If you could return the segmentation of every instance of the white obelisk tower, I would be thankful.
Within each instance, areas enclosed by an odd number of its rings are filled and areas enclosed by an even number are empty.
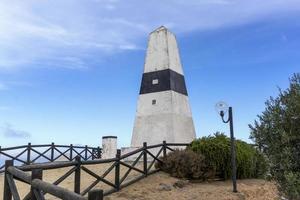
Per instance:
[[[178,49],[176,39],[174,35],[164,27],[162,26],[151,33],[150,36],[145,60],[144,71],[138,100],[136,116],[134,124],[133,133],[131,143],[131,147],[138,147],[143,145],[143,142],[147,142],[149,145],[162,143],[163,139],[170,143],[191,142],[196,136],[186,87]]]

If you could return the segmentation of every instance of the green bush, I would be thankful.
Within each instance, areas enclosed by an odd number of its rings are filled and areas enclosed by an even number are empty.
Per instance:
[[[231,177],[231,161],[230,142],[230,138],[229,138],[223,134],[217,132],[213,136],[203,137],[199,139],[194,140],[188,148],[204,156],[205,165],[210,168],[215,174],[217,176],[224,179],[227,179]],[[259,178],[264,177],[267,171],[268,167],[266,160],[263,154],[261,153],[251,145],[244,142],[240,140],[236,140],[236,149],[237,171],[237,178],[241,179],[244,178]]]
[[[164,163],[157,162],[155,166],[156,168],[160,168],[163,171],[170,174],[172,176],[180,178],[197,179],[205,180],[210,176],[209,170],[205,164],[204,160],[204,156],[198,153],[196,153],[190,150],[175,150],[174,152],[170,152],[166,157],[162,157],[160,158],[163,162]]]
[[[290,200],[300,200],[300,122],[300,72],[291,77],[289,87],[285,90],[279,90],[277,97],[272,97],[265,103],[266,107],[262,113],[258,115],[258,119],[250,126],[251,130],[251,135],[250,137],[256,144],[266,155],[270,162],[270,172],[273,177],[273,179],[277,181],[280,191]]]
[[[282,190],[285,191],[286,194],[288,194],[289,199],[294,200],[299,199],[300,195],[300,173],[290,172],[285,172],[284,175],[284,181],[280,181],[281,187]]]

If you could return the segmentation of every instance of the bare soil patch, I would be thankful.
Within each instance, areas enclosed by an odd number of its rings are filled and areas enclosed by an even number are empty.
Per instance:
[[[176,187],[181,182],[180,179],[174,178],[163,172],[158,173],[150,176],[124,189],[105,198],[105,200],[155,200],[193,200],[197,199],[198,200],[272,200],[279,199],[278,192],[274,183],[260,179],[252,179],[238,180],[238,193],[232,193],[232,185],[231,181],[215,181],[200,183],[183,182],[184,187]],[[170,186],[172,190],[168,190]]]

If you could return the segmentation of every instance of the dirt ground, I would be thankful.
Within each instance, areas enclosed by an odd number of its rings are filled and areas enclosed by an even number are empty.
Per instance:
[[[257,200],[272,200],[279,199],[276,187],[274,183],[259,179],[254,179],[238,180],[238,193],[232,193],[232,183],[229,181],[216,181],[201,183],[195,183],[185,182],[186,185],[181,188],[175,187],[172,185],[181,180],[171,177],[167,173],[160,172],[140,181],[135,184],[131,185],[117,193],[115,193],[105,198],[105,200],[154,200],[175,200],[179,199],[186,200]]]
[[[105,200],[157,200],[171,200],[184,199],[191,200],[193,199],[206,200],[272,200],[279,199],[277,193],[276,187],[274,183],[263,180],[257,179],[238,180],[238,193],[232,193],[232,185],[230,181],[216,181],[201,183],[193,183],[186,181],[184,181],[171,177],[167,173],[159,172],[139,181],[139,182],[122,189],[121,191],[105,197]],[[65,169],[48,170],[43,173],[43,180],[49,182],[53,182],[69,170],[71,168],[63,168]],[[82,190],[92,183],[95,179],[82,171],[82,182],[81,186]],[[92,165],[87,167],[100,175],[111,165]],[[59,186],[73,190],[74,185],[73,184],[74,176],[72,175],[59,185]],[[29,192],[29,186],[19,182],[17,183],[18,190],[22,198]],[[0,199],[2,198],[3,192],[3,175],[0,175]],[[110,187],[102,183],[98,183],[95,188],[108,189]],[[107,177],[112,183],[114,179],[114,169]],[[129,180],[136,176],[139,172],[131,172],[127,180]],[[121,167],[121,175],[126,173],[127,167]],[[47,194],[46,199],[55,199],[55,198]],[[136,167],[141,168],[141,165]]]
[[[43,170],[43,180],[47,182],[52,183],[62,176],[72,168],[70,167],[63,168],[48,170]],[[96,179],[82,170],[81,171],[81,191],[82,191],[92,184]],[[85,166],[96,174],[101,176],[112,164],[88,165]],[[19,181],[16,181],[17,188],[21,199],[25,197],[28,192],[29,192],[30,188],[28,184],[25,184]],[[68,189],[72,191],[74,190],[74,173],[58,185]],[[100,181],[93,189],[100,189],[107,190],[112,189],[112,187]],[[115,172],[114,169],[104,178],[114,184],[114,176]],[[0,199],[2,198],[3,192],[3,187],[4,177],[2,173],[0,176]],[[131,171],[126,180],[126,181],[131,179],[135,177],[141,173],[135,171]],[[124,175],[129,168],[122,166],[120,168],[120,176]],[[47,194],[45,198],[51,200],[56,198],[52,196]],[[136,168],[142,169],[143,166],[138,164]]]

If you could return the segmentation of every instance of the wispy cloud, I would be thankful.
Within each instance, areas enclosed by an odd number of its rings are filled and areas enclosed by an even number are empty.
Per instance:
[[[19,87],[29,87],[33,86],[32,83],[21,81],[3,81],[1,82],[0,83],[0,91],[2,91],[11,90],[12,88]]]
[[[0,70],[13,70],[31,67],[63,67],[71,69],[84,69],[88,68],[89,54],[99,55],[96,59],[100,60],[105,56],[124,51],[141,49],[141,37],[143,41],[148,32],[163,24],[168,26],[179,33],[195,30],[204,30],[213,29],[244,24],[269,17],[281,15],[286,15],[300,11],[300,5],[298,0],[278,0],[266,1],[254,0],[250,1],[238,0],[195,0],[145,1],[131,0],[127,1],[109,0],[88,0],[84,1],[64,0],[43,1],[35,0],[20,1],[2,0],[0,4]]]
[[[31,134],[29,132],[21,130],[15,129],[11,124],[7,123],[2,127],[2,133],[4,137],[9,138],[30,138],[31,136]]]

